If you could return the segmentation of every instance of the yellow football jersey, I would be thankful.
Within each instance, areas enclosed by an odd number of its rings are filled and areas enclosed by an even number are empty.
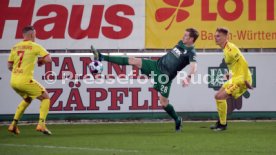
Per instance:
[[[229,42],[228,41],[223,50],[224,54],[225,63],[226,63],[231,74],[232,74],[232,78],[234,78],[241,77],[244,82],[244,80],[251,81],[251,75],[250,71],[248,67],[248,64],[244,57],[237,46],[236,47],[233,43]]]
[[[40,45],[34,42],[27,40],[29,41],[22,41],[16,44],[11,50],[11,52],[8,59],[9,62],[13,62],[13,68],[11,76],[11,82],[19,82],[22,80],[29,80],[33,78],[34,68],[36,64],[38,55],[39,56],[44,57],[49,54],[45,48],[44,48]]]

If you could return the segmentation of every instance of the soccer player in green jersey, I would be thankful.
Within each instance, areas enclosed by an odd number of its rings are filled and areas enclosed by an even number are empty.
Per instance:
[[[172,81],[176,76],[179,71],[180,71],[188,65],[190,65],[190,70],[187,76],[183,81],[183,86],[187,86],[190,82],[191,78],[197,69],[196,55],[196,51],[194,47],[194,44],[197,39],[199,35],[198,31],[193,28],[188,28],[185,32],[183,38],[177,43],[173,49],[157,60],[152,60],[140,58],[129,57],[111,56],[102,54],[96,50],[91,45],[91,49],[94,54],[94,58],[95,60],[111,62],[120,65],[131,65],[135,66],[139,68],[143,74],[150,75],[155,74],[154,79],[154,88],[160,93],[159,100],[160,98],[160,103],[164,109],[168,114],[170,116],[174,119],[175,123],[175,131],[181,131],[182,122],[182,118],[178,116],[174,109],[173,105],[168,100],[170,89]]]

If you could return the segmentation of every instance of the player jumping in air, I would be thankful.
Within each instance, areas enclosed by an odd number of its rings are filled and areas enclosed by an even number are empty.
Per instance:
[[[169,98],[170,89],[172,81],[176,76],[179,70],[180,71],[188,65],[190,65],[190,70],[187,77],[183,81],[183,86],[188,85],[193,75],[197,70],[196,55],[196,51],[194,47],[194,44],[197,39],[199,35],[198,31],[193,28],[188,28],[185,32],[183,37],[172,50],[167,53],[158,60],[151,60],[139,58],[129,57],[124,57],[104,55],[97,51],[92,46],[91,49],[94,54],[94,58],[95,60],[111,62],[120,65],[131,65],[135,66],[139,68],[143,74],[150,75],[154,74],[158,75],[153,77],[155,82],[153,87],[160,93],[159,100],[160,98],[160,103],[165,111],[167,112],[169,116],[173,118],[175,122],[175,131],[181,131],[182,122],[182,118],[178,116],[174,109],[173,104],[169,103],[168,96]]]

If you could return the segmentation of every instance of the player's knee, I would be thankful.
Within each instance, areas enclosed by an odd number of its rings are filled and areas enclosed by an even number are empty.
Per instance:
[[[168,99],[162,96],[159,96],[160,104],[164,107],[166,107],[168,104]]]
[[[129,60],[128,60],[130,65],[137,66],[135,67],[141,68],[142,64],[141,66],[142,63],[140,62],[142,62],[140,58],[130,57],[129,56]]]
[[[50,99],[49,94],[48,93],[44,93],[43,95],[43,99]]]
[[[49,95],[47,91],[43,92],[41,96],[37,97],[37,99],[42,100],[46,99],[50,99]]]
[[[28,97],[24,99],[25,102],[30,103],[32,102],[32,98],[30,97]]]
[[[129,59],[128,60],[130,65],[134,65],[135,63],[135,58],[133,57],[129,57]]]
[[[220,93],[216,93],[214,97],[216,100],[221,100],[221,96]]]
[[[162,101],[160,101],[161,106],[166,107],[168,104],[168,102]]]
[[[215,95],[215,99],[218,100],[224,100],[228,98],[230,96],[225,92],[219,92]]]

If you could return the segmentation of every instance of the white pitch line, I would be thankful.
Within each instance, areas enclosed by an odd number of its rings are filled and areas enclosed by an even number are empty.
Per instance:
[[[118,149],[99,148],[93,148],[79,147],[75,147],[59,146],[42,145],[35,145],[19,144],[0,144],[0,146],[4,146],[17,147],[21,147],[42,148],[60,149],[73,150],[81,150],[92,151],[109,152],[118,152],[133,153],[137,153],[140,151],[136,150],[132,150]]]

